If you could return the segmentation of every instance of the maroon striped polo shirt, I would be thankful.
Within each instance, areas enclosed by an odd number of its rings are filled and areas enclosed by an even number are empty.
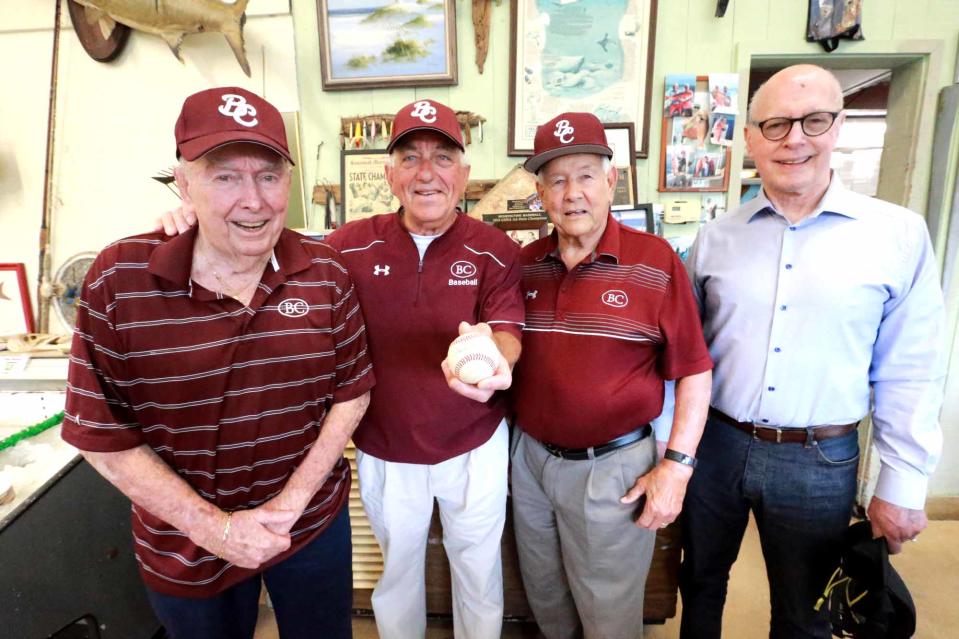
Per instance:
[[[513,391],[518,424],[533,438],[565,447],[587,447],[601,444],[652,420],[662,412],[664,380],[680,378],[710,370],[712,363],[703,338],[697,305],[682,263],[669,244],[661,238],[624,227],[610,216],[593,255],[568,272],[558,253],[557,233],[524,247],[521,255],[522,285],[526,306],[526,323],[523,336],[523,354],[514,371]]]
[[[340,252],[354,280],[367,324],[368,338],[377,379],[370,405],[353,438],[357,447],[365,453],[392,462],[435,464],[472,450],[488,440],[505,414],[505,398],[498,392],[485,404],[464,397],[450,390],[440,367],[451,341],[457,337],[459,321],[490,323],[494,331],[507,331],[519,338],[523,321],[523,305],[519,290],[519,246],[500,230],[459,213],[453,225],[429,245],[421,263],[415,243],[401,223],[401,213],[390,213],[352,222],[329,236],[326,241]]]
[[[70,363],[63,438],[84,451],[123,451],[146,443],[205,499],[228,511],[253,508],[276,495],[315,442],[330,405],[358,397],[372,387],[374,379],[366,347],[365,329],[352,282],[338,255],[327,246],[284,229],[249,307],[206,289],[189,279],[196,228],[169,240],[160,234],[141,235],[116,242],[102,251],[88,273],[81,296]],[[132,523],[137,558],[148,587],[170,595],[203,597],[217,593],[256,572],[231,565],[191,542],[183,533],[134,504]],[[300,549],[328,525],[349,497],[349,466],[342,458],[292,529],[292,547],[270,563],[276,563]]]

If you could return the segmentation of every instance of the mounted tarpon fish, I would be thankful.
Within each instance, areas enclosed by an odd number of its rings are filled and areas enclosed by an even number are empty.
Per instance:
[[[244,49],[243,28],[245,21],[245,11],[249,0],[237,0],[233,4],[214,0],[72,0],[85,7],[87,24],[93,25],[98,23],[106,36],[111,31],[113,21],[138,30],[158,35],[164,39],[176,57],[182,62],[180,47],[184,37],[188,34],[207,32],[218,32],[223,34],[232,49],[237,60],[246,75],[250,77],[250,69]]]

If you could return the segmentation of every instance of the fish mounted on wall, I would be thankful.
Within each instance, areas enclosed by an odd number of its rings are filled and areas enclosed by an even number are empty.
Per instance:
[[[245,23],[245,11],[249,0],[238,0],[231,4],[217,0],[72,0],[85,8],[86,21],[90,25],[99,24],[105,36],[110,33],[114,21],[137,30],[158,35],[165,40],[173,53],[182,62],[180,47],[184,37],[189,34],[207,32],[223,33],[245,75],[250,76],[250,69],[244,49],[243,27]]]

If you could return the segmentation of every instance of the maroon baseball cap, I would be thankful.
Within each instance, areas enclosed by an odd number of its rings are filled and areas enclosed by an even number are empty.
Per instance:
[[[461,128],[454,111],[445,105],[429,99],[422,99],[406,105],[397,112],[394,118],[391,138],[386,151],[391,152],[400,139],[411,132],[422,130],[429,130],[437,132],[447,137],[459,148],[465,151]]]
[[[280,112],[271,104],[250,91],[237,87],[221,87],[198,92],[186,98],[175,126],[175,135],[177,156],[193,161],[214,149],[235,142],[246,142],[266,146],[293,163],[287,144],[285,128]]]
[[[534,140],[534,154],[524,164],[524,168],[531,173],[537,173],[542,166],[554,158],[569,154],[586,153],[604,155],[611,158],[613,153],[607,142],[603,125],[594,114],[581,112],[567,112],[559,115],[548,122],[538,127]]]

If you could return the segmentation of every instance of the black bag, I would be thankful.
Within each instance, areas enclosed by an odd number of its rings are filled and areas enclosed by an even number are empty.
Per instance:
[[[846,532],[844,546],[839,566],[835,570],[815,606],[818,611],[825,604],[828,608],[833,634],[838,637],[851,637],[857,639],[909,639],[915,633],[916,617],[915,606],[904,582],[889,562],[888,547],[884,538],[873,539],[869,521],[863,521],[852,525]]]
[[[827,52],[831,52],[837,48],[841,37],[856,40],[864,39],[861,26],[862,0],[809,0],[809,7],[806,40],[810,42],[819,42]]]

